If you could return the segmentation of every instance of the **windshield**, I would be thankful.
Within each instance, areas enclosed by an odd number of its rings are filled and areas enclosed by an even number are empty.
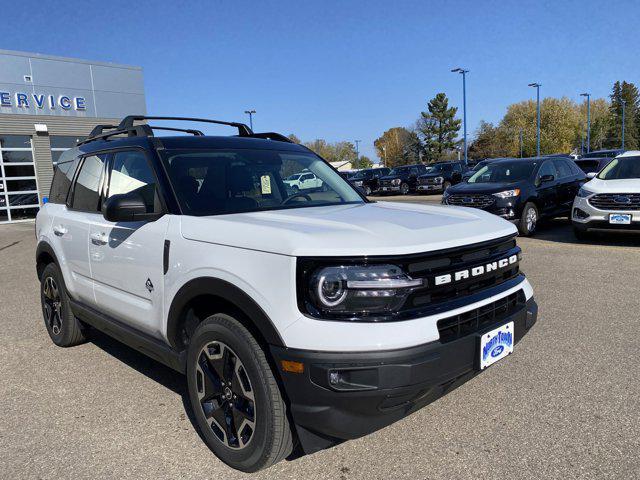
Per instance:
[[[530,177],[537,162],[511,162],[501,163],[492,163],[485,165],[473,175],[469,178],[468,183],[512,183],[524,180]]]
[[[437,165],[429,166],[426,169],[426,173],[435,173],[442,172],[445,170],[445,166],[441,164],[435,164]]]
[[[598,178],[604,180],[633,179],[640,178],[640,157],[620,157],[615,159],[604,168],[597,177]]]
[[[300,152],[240,149],[235,150],[170,150],[164,152],[163,157],[171,181],[184,214],[200,216],[267,210],[364,203],[362,198],[351,185],[315,154]]]

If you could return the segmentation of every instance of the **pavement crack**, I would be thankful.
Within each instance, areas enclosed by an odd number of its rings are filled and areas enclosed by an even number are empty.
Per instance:
[[[8,245],[1,247],[0,246],[0,251],[4,250],[8,248],[16,245],[20,243],[20,241],[16,241]]]

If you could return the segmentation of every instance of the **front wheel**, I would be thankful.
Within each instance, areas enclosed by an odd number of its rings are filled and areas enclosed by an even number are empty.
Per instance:
[[[522,213],[518,226],[518,229],[521,236],[530,236],[534,234],[536,230],[539,218],[538,211],[537,207],[532,202],[527,202],[524,207]]]
[[[45,326],[51,339],[57,346],[64,347],[70,347],[85,342],[85,337],[83,326],[72,312],[69,298],[61,271],[55,263],[51,263],[44,268],[41,278],[41,303]]]
[[[402,183],[400,189],[401,194],[403,195],[407,195],[409,192],[410,188],[408,184],[406,183]]]
[[[369,186],[365,186],[364,192],[365,194],[365,196],[370,196],[372,192],[371,188]]]
[[[196,329],[188,346],[187,369],[188,391],[196,422],[209,448],[224,462],[232,467],[245,472],[254,472],[272,465],[287,457],[293,449],[292,431],[287,417],[286,406],[264,352],[254,337],[239,321],[227,315],[217,314],[207,318]]]
[[[573,231],[574,231],[574,235],[577,239],[582,241],[589,240],[594,236],[586,230],[578,228],[574,226]]]

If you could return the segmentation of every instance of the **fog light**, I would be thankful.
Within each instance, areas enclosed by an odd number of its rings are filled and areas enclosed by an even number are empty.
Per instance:
[[[573,211],[573,218],[581,219],[585,219],[589,217],[589,215],[585,212],[582,210],[578,208],[574,208]]]
[[[343,391],[373,390],[377,388],[378,384],[378,372],[377,368],[358,368],[354,369],[333,369],[329,370],[328,375],[329,384],[333,389]]]

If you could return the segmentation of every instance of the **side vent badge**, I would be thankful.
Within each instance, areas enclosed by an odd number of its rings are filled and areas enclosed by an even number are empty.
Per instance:
[[[154,289],[154,287],[150,279],[148,278],[145,284],[146,287],[149,292],[152,292]]]

